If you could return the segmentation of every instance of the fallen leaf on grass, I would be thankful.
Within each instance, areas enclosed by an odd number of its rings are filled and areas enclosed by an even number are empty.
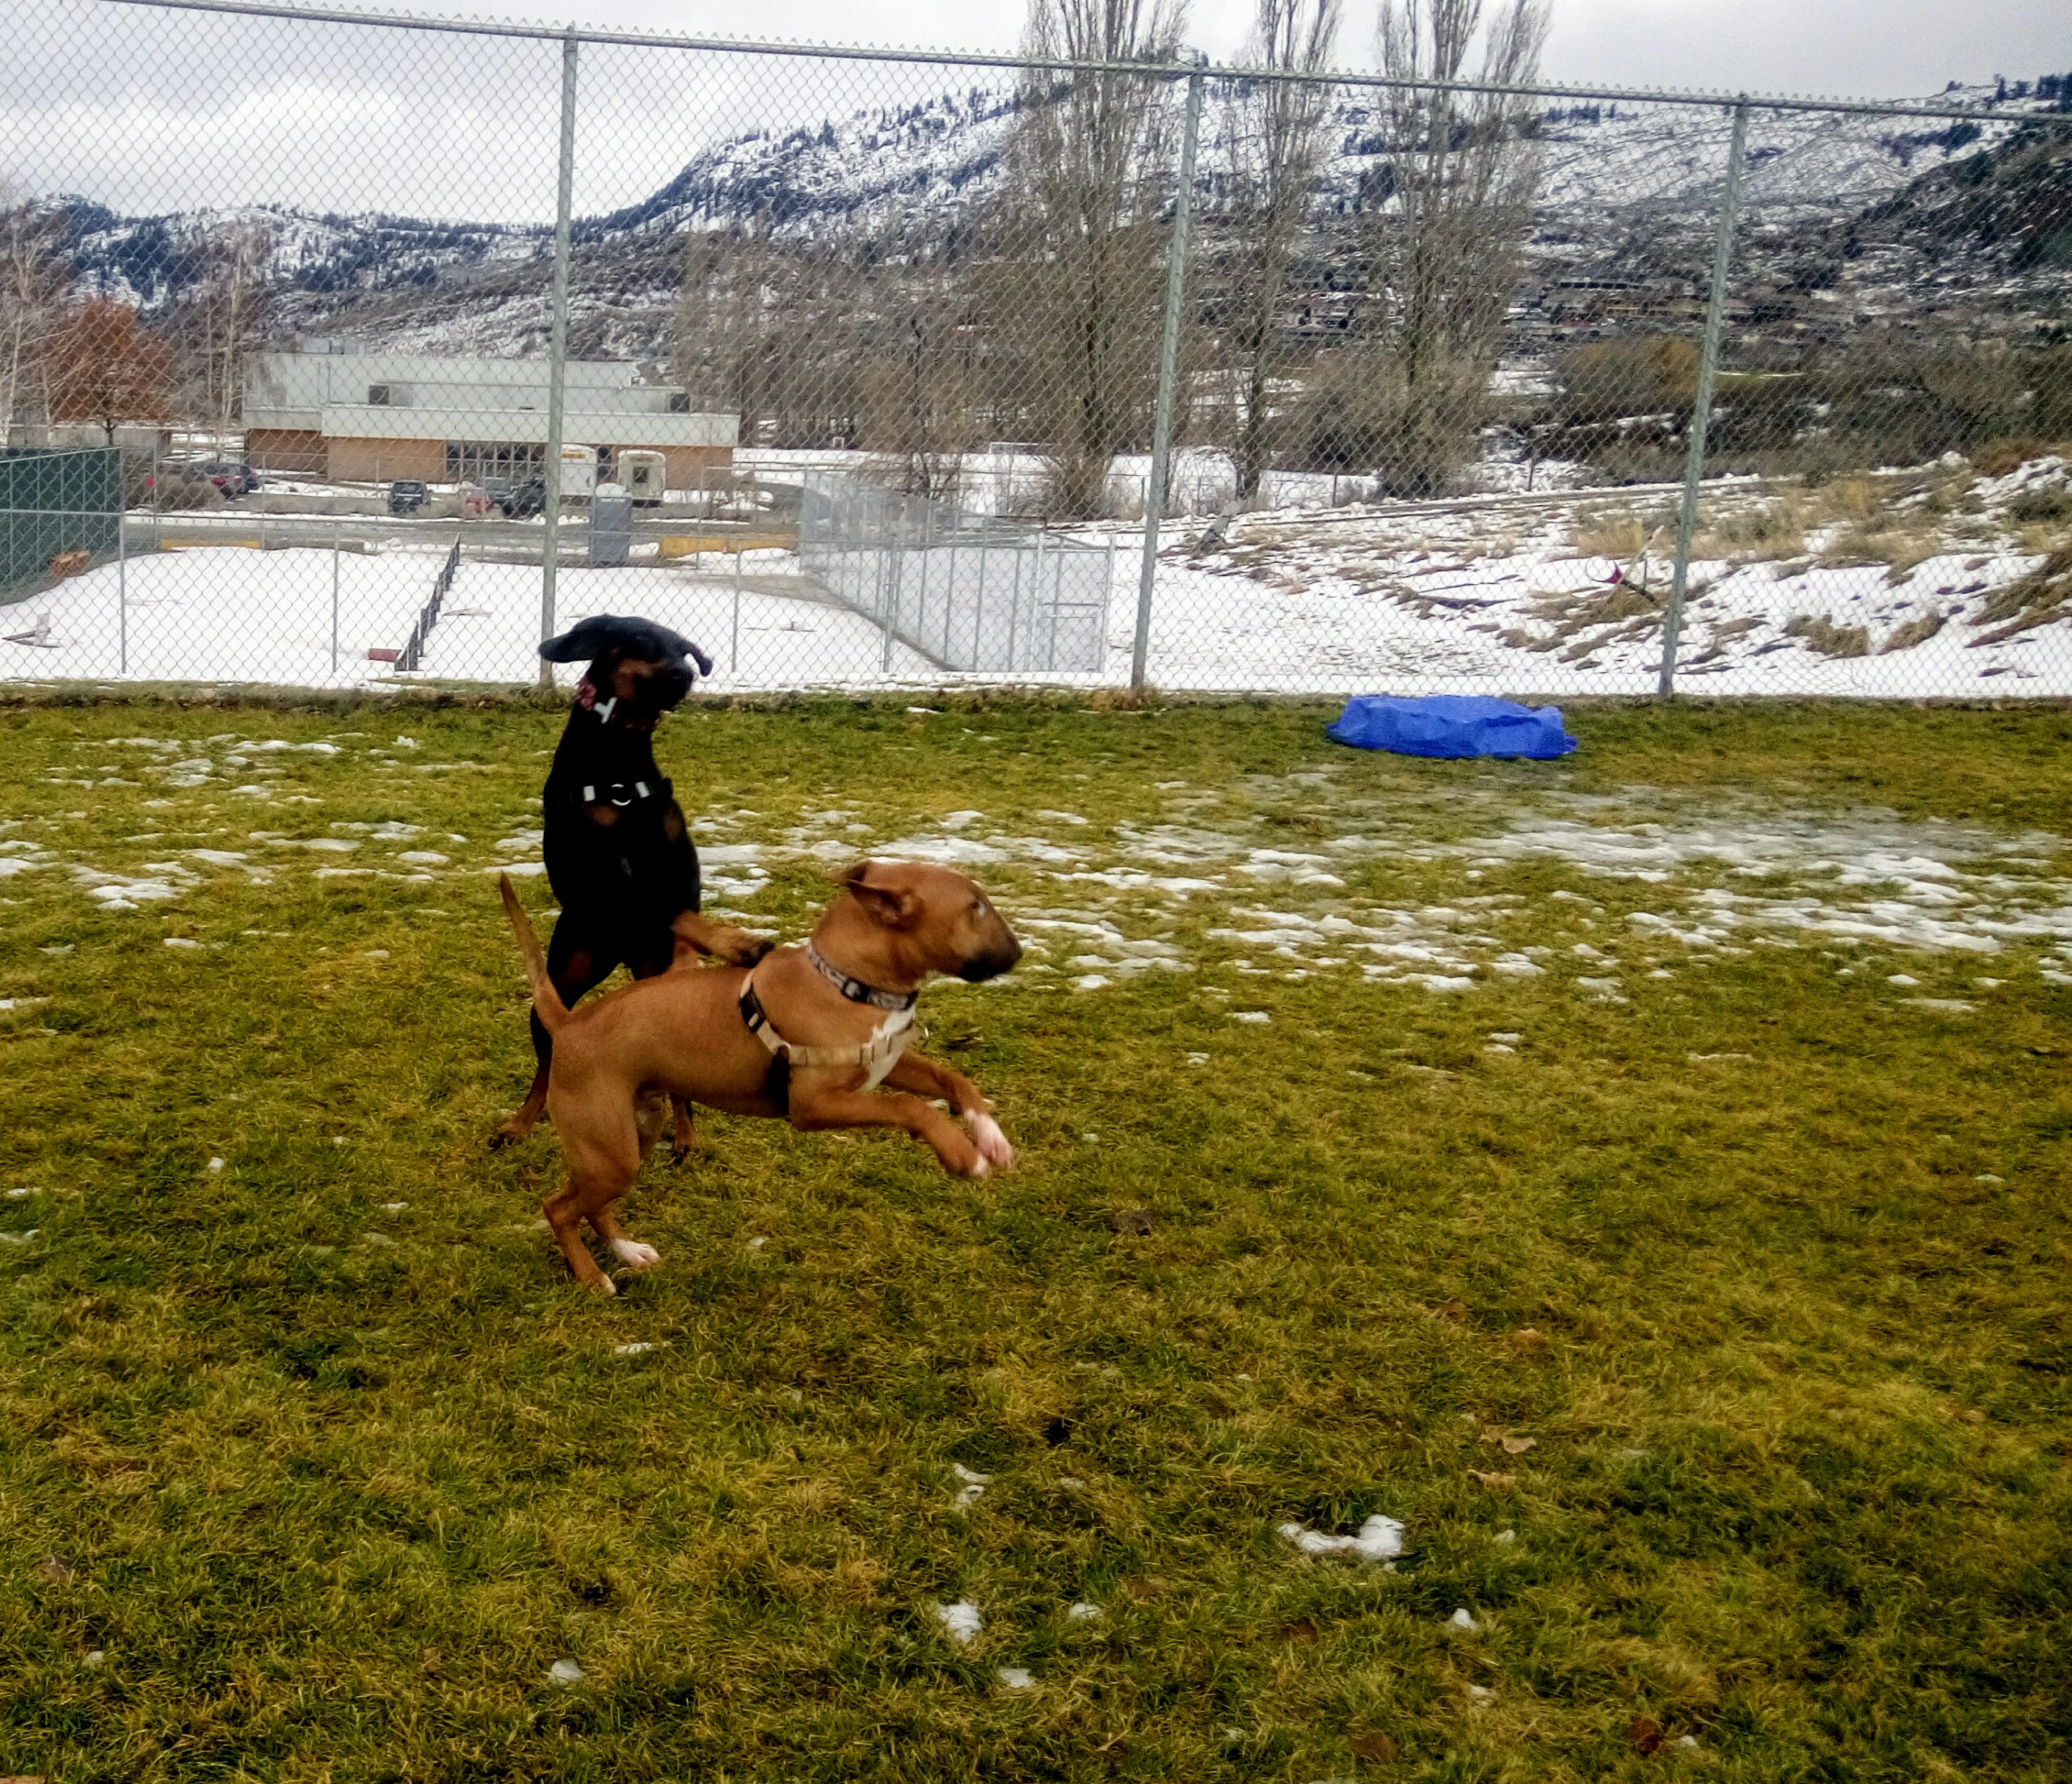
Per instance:
[[[1632,1719],[1628,1728],[1629,1737],[1636,1750],[1643,1755],[1651,1756],[1661,1751],[1666,1744],[1666,1738],[1657,1724],[1650,1719],[1640,1717]]]
[[[1398,1756],[1398,1744],[1392,1738],[1384,1734],[1368,1733],[1353,1736],[1349,1744],[1356,1760],[1364,1765],[1378,1765],[1392,1762]]]
[[[1470,1476],[1485,1486],[1494,1490],[1505,1491],[1515,1487],[1518,1478],[1514,1474],[1499,1472],[1488,1472],[1471,1469],[1467,1471]]]

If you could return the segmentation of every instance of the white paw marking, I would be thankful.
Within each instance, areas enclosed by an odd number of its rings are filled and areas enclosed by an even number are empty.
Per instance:
[[[620,1239],[611,1241],[613,1249],[620,1260],[630,1267],[638,1269],[651,1268],[660,1262],[659,1254],[653,1247],[627,1239]]]
[[[1000,1128],[990,1115],[982,1112],[975,1112],[967,1117],[967,1124],[969,1133],[986,1161],[999,1168],[1007,1168],[1014,1163],[1014,1151]]]

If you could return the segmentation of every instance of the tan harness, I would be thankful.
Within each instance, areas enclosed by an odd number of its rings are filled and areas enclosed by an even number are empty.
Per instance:
[[[914,1014],[915,995],[879,992],[840,974],[808,945],[810,962],[852,1001],[870,1003],[889,1011],[866,1041],[854,1045],[805,1046],[788,1041],[775,1029],[755,990],[752,971],[743,990],[738,1005],[746,1025],[773,1056],[790,1067],[862,1069],[867,1073],[864,1090],[876,1089],[921,1033]]]

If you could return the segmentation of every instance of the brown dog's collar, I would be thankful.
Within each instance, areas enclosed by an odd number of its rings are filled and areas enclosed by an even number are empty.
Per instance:
[[[899,993],[881,990],[844,974],[825,958],[809,939],[806,945],[808,961],[823,977],[836,987],[846,999],[894,1012],[912,1009],[917,1002],[918,991]]]

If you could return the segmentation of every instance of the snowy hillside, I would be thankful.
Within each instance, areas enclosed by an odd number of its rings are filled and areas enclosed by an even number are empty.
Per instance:
[[[1000,191],[1019,99],[1007,86],[973,89],[899,109],[872,108],[787,133],[748,132],[704,149],[643,201],[577,222],[574,309],[580,351],[646,357],[659,353],[676,276],[676,246],[687,234],[756,222],[777,242],[803,246],[840,235],[938,236]],[[313,333],[342,327],[418,351],[530,352],[544,336],[548,232],[544,227],[307,213],[283,208],[127,218],[78,200],[67,201],[77,265],[97,287],[155,309],[203,272],[203,242],[237,227],[266,232],[278,329]],[[1719,107],[1668,104],[1550,106],[1537,123],[1543,171],[1535,235],[1535,262],[1547,277],[1621,268],[1637,253],[1653,277],[1684,277],[1718,194],[1732,123]],[[2022,120],[2059,103],[2061,82],[2043,82],[2048,97],[2010,97],[1983,125],[1813,112],[1754,113],[1746,197],[1754,235],[1838,238],[1866,213],[1907,222],[1990,261],[1995,229],[1945,171],[2007,148]],[[1341,251],[1331,225],[1355,210],[1388,151],[1382,119],[1369,100],[1351,89],[1335,108],[1317,211],[1325,258]],[[1218,95],[1206,109],[1197,196],[1210,241],[1231,160],[1230,110]],[[1983,88],[1953,90],[1938,99],[1986,107],[1996,95]],[[2062,196],[2063,175],[2048,167],[2030,181]],[[1909,199],[1939,192],[1940,204]]]

